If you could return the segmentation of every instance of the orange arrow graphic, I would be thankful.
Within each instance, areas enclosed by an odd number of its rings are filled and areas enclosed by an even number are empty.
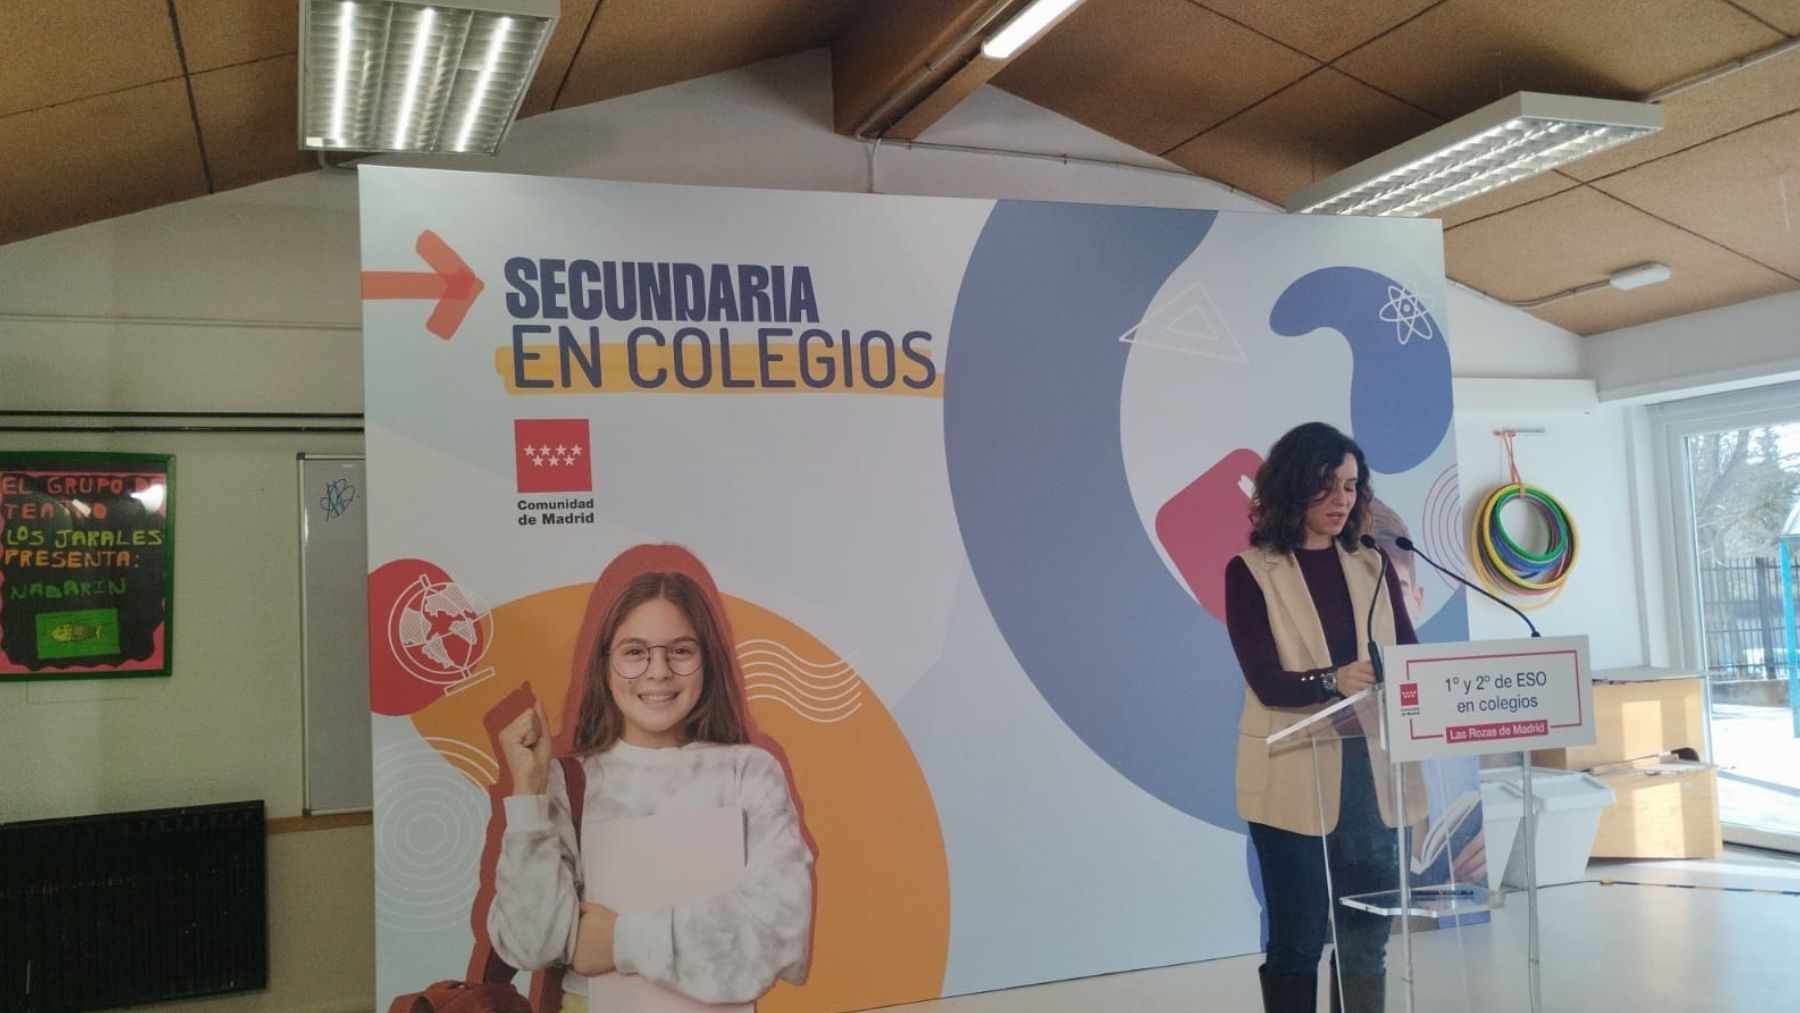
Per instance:
[[[439,302],[426,322],[427,330],[446,341],[454,335],[474,302],[484,288],[484,284],[458,255],[432,230],[424,230],[419,237],[414,248],[433,272],[366,271],[362,273],[362,295],[364,299],[435,299]]]

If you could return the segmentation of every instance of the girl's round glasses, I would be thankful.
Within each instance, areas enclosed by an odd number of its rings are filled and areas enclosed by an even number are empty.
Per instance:
[[[702,661],[699,645],[693,641],[683,640],[670,644],[654,645],[631,641],[613,647],[608,653],[614,672],[625,680],[636,680],[648,670],[653,650],[664,651],[665,664],[675,676],[690,676],[699,671]]]

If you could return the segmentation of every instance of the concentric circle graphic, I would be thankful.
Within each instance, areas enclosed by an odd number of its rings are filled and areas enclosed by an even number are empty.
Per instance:
[[[1424,501],[1422,522],[1419,541],[1432,558],[1453,571],[1466,574],[1466,568],[1462,565],[1463,551],[1458,467],[1453,464],[1438,475],[1429,488]],[[1443,584],[1453,592],[1461,588],[1458,583],[1427,565]]]
[[[475,893],[490,804],[482,783],[493,783],[499,767],[479,749],[458,740],[434,737],[395,742],[375,754],[374,825],[377,921],[384,927],[406,931],[435,931],[467,919]]]

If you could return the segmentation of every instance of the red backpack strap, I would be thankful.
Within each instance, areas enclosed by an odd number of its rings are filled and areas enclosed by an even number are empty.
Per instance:
[[[585,801],[586,777],[580,758],[575,756],[562,756],[557,759],[563,771],[571,821],[577,845],[576,863],[579,870],[579,851]],[[562,986],[564,967],[554,967],[532,975],[531,999],[533,1008],[541,1013],[555,1013],[561,1009],[563,993]]]
[[[576,756],[563,756],[557,758],[564,774],[571,817],[577,843],[579,847],[585,799],[586,777],[580,758]]]
[[[510,983],[518,971],[498,955],[491,946],[481,947],[485,952],[482,958],[482,965],[473,980],[484,983],[495,984]]]
[[[398,996],[393,1000],[389,1007],[388,1013],[434,1013],[434,1004],[428,992],[423,992]]]

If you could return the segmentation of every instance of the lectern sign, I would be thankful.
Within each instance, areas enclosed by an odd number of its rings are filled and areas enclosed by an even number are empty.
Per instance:
[[[1587,637],[1579,636],[1398,646],[1384,650],[1390,757],[1397,761],[1518,751],[1594,742],[1592,700]]]

